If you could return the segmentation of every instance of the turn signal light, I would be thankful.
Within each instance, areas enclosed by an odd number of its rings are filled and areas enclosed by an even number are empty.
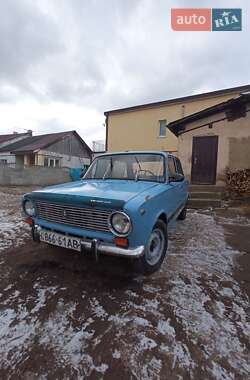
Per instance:
[[[24,219],[24,222],[30,225],[31,227],[33,225],[33,221],[31,217],[28,217]]]
[[[118,237],[114,239],[116,246],[118,246],[126,248],[128,247],[128,240],[129,239],[125,238]]]

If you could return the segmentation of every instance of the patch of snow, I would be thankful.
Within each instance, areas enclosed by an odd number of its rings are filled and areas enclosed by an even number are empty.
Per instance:
[[[138,338],[139,338],[139,346],[140,350],[150,350],[158,345],[157,344],[153,339],[152,339],[145,336],[145,334],[141,333]]]
[[[175,329],[170,325],[169,321],[170,319],[166,320],[159,320],[158,323],[157,328],[160,333],[164,335],[168,335],[173,337],[174,338],[176,334],[175,333]]]
[[[239,318],[244,322],[244,334],[247,339],[247,304],[232,275],[234,266],[234,256],[240,253],[227,247],[225,240],[223,228],[215,222],[213,216],[193,213],[188,216],[190,223],[185,223],[175,235],[175,239],[170,242],[169,259],[165,263],[165,267],[172,279],[172,288],[169,295],[169,300],[179,323],[183,326],[187,338],[195,344],[202,341],[205,358],[215,357],[219,360],[226,360],[232,369],[238,373],[240,377],[246,377],[250,372],[250,360],[248,351],[239,335],[237,324],[231,318],[229,313],[224,312],[227,306],[224,302],[224,297],[233,304],[237,298]],[[178,253],[178,242],[181,242],[186,255],[184,261],[182,256],[175,255],[173,259],[170,255]],[[212,291],[221,298],[215,304],[210,295]],[[232,284],[232,289],[218,285],[224,282]],[[230,373],[223,369],[227,377],[219,378],[230,378]],[[190,356],[186,355],[186,366],[190,360]],[[205,277],[208,281],[201,281],[201,276]],[[189,279],[187,283],[183,280],[183,276]],[[183,236],[185,236],[185,246],[183,247]],[[220,282],[216,281],[220,277]],[[213,368],[217,368],[215,363]],[[209,285],[209,293],[207,287]]]
[[[115,359],[120,359],[121,358],[121,354],[116,348],[112,354],[112,357]]]
[[[224,297],[233,298],[234,296],[234,291],[230,288],[224,288],[219,291],[220,295],[222,295]]]
[[[128,295],[128,296],[134,298],[132,297],[137,298],[140,296],[138,294],[129,289],[124,292]]]
[[[100,304],[96,298],[95,297],[91,299],[90,302],[93,314],[93,316],[95,316],[99,318],[104,319],[108,317],[108,315],[104,309],[102,305],[100,305]]]
[[[179,366],[183,368],[193,368],[196,366],[195,365],[192,360],[191,356],[187,347],[187,346],[178,342],[177,343],[174,348],[173,355],[172,369],[174,369],[177,363],[178,363]]]
[[[31,343],[34,336],[36,330],[33,321],[29,318],[29,314],[25,307],[21,307],[17,312],[10,308],[0,312],[0,350],[1,364],[2,368],[16,367],[14,366],[20,361],[25,354],[25,350]]]
[[[63,305],[63,312],[62,309],[62,301],[60,301],[58,311],[54,312],[45,323],[42,330],[42,334],[40,339],[40,343],[52,348],[57,352],[58,358],[58,362],[63,357],[65,361],[70,363],[77,373],[82,376],[82,370],[85,376],[89,376],[94,371],[104,374],[108,368],[107,364],[103,363],[96,365],[93,358],[84,351],[94,336],[95,330],[88,330],[89,325],[93,322],[93,318],[89,318],[80,330],[75,330],[67,317],[75,311],[75,304],[71,304]]]
[[[46,296],[50,295],[54,295],[57,293],[58,289],[57,287],[39,287],[39,284],[35,284],[33,289],[37,289],[37,301],[35,307],[33,307],[30,313],[32,314],[36,314],[40,309],[46,306],[46,302],[47,298]]]
[[[228,372],[221,366],[218,363],[214,362],[212,364],[212,368],[208,370],[212,375],[215,380],[230,380],[234,379],[234,377],[233,373]]]
[[[133,323],[138,326],[142,326],[144,327],[149,326],[152,324],[149,321],[143,318],[139,317],[134,317],[133,319]]]
[[[160,380],[161,378],[160,374],[162,367],[162,362],[161,360],[154,357],[148,362],[148,363],[142,366],[141,376],[140,378],[144,380],[153,380],[151,379]]]
[[[114,315],[110,315],[108,319],[108,321],[112,322],[114,324],[120,328],[127,325],[127,324],[133,320],[133,318],[132,317],[128,317],[121,315],[118,314]]]
[[[20,202],[20,195],[15,196],[6,193],[0,192],[1,203],[0,208],[0,252],[3,251],[12,246],[16,247],[22,244],[24,240],[30,233],[30,228],[27,224],[22,221]],[[12,206],[14,201],[15,206],[14,210],[9,207]]]

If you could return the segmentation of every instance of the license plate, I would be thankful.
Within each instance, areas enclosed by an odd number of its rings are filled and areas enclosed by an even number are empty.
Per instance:
[[[57,233],[47,230],[44,230],[44,229],[40,231],[40,241],[43,242],[51,244],[57,246],[74,250],[79,251],[81,251],[81,239]]]

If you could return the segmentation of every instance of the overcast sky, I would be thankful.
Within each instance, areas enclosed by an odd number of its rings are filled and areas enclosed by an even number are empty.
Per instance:
[[[35,134],[46,133],[76,129],[91,147],[92,140],[103,139],[105,134],[103,112],[107,110],[207,91],[250,83],[250,16],[250,2],[245,0],[187,1],[159,0],[0,0],[0,133],[23,132],[27,129],[32,129]],[[243,32],[173,32],[170,26],[170,8],[188,7],[243,8]]]

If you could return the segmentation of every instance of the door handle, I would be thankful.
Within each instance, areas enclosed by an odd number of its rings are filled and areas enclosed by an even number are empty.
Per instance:
[[[195,157],[194,160],[194,165],[196,165],[197,161],[197,157]]]

